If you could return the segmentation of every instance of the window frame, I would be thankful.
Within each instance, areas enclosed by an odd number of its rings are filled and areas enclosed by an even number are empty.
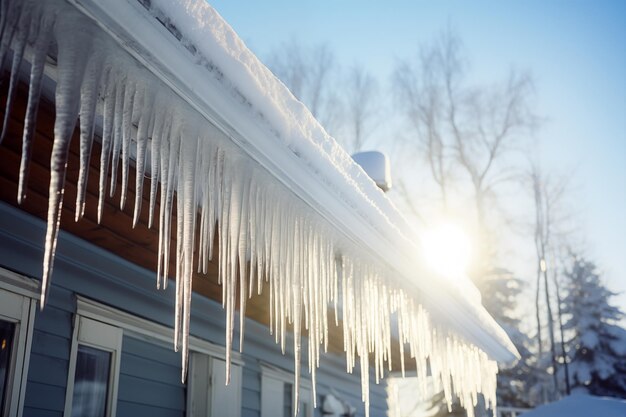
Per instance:
[[[0,416],[14,416],[21,417],[23,413],[25,395],[29,366],[37,299],[39,292],[39,282],[1,267],[0,268],[0,320],[6,321],[15,324],[14,337],[7,381],[9,382],[6,389],[7,400],[0,412]]]
[[[174,330],[170,327],[158,323],[92,300],[76,294],[76,315],[93,320],[118,328],[121,332],[120,339],[120,359],[122,351],[121,344],[124,336],[171,348],[174,337]],[[211,360],[215,359],[225,361],[226,357],[226,351],[224,347],[216,345],[203,339],[189,335],[190,361],[189,373],[193,372],[193,356],[197,354],[206,355]],[[231,378],[231,384],[238,381],[239,386],[237,390],[240,400],[242,397],[243,377],[242,373],[244,362],[239,352],[231,352]],[[71,404],[73,392],[73,386],[70,392],[68,382],[68,388],[66,392],[66,411],[63,417],[71,417]],[[186,393],[186,416],[189,417],[191,408],[190,385],[191,377],[188,373]],[[74,366],[70,369],[68,377],[74,378],[76,358],[74,351],[78,349],[72,345],[72,355],[70,364]],[[117,405],[117,385],[116,388],[114,404]],[[118,378],[120,368],[118,363],[116,374]],[[68,398],[70,406],[69,414],[67,411]],[[77,331],[77,325],[73,331]],[[241,413],[241,406],[238,411]]]
[[[187,379],[186,417],[240,417],[242,412],[242,380],[243,376],[241,361],[231,361],[230,380],[229,386],[225,386],[225,359],[191,350],[189,372]],[[198,378],[206,378],[205,382],[198,383]],[[236,404],[233,410],[227,407],[231,404]]]
[[[285,384],[289,384],[293,387],[291,391],[292,405],[296,405],[294,401],[295,393],[295,388],[294,373],[281,369],[266,363],[261,363],[261,417],[276,417],[275,409],[279,403],[278,409],[284,410],[283,396],[279,395],[279,402],[275,396],[271,395],[269,388],[272,384],[280,383],[279,392],[283,393],[285,388]],[[301,401],[305,397],[309,399],[307,410],[300,410],[300,417],[312,417],[314,414],[312,387],[310,381],[301,378],[299,385],[299,396]]]
[[[72,413],[76,365],[79,345],[82,345],[102,350],[111,353],[111,361],[109,371],[109,377],[107,389],[106,408],[106,417],[116,417],[116,412],[122,349],[123,329],[107,323],[103,320],[99,320],[84,314],[81,310],[79,305],[74,320],[74,326],[72,340],[65,400],[64,417],[71,417]]]

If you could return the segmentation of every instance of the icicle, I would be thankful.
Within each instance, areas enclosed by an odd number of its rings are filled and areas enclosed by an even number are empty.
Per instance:
[[[110,197],[114,196],[117,184],[117,172],[120,156],[120,152],[122,147],[123,113],[124,97],[126,96],[127,82],[128,81],[125,77],[119,79],[116,88],[114,110],[113,114],[111,160],[111,180],[109,193]]]
[[[163,148],[162,139],[164,134],[168,136],[171,125],[171,121],[169,118],[165,121],[163,102],[156,106],[155,120],[151,143],[151,170],[149,218],[148,227],[152,229],[158,184],[161,177],[161,173],[160,168],[162,159],[161,156]]]
[[[37,117],[40,94],[41,94],[41,85],[45,62],[51,40],[51,32],[54,21],[54,14],[41,14],[38,20],[38,33],[32,49],[32,55],[28,99],[24,124],[22,143],[22,154],[20,164],[20,170],[18,188],[18,203],[21,204],[26,197],[26,185],[28,180],[29,164],[31,159],[33,138]]]
[[[95,54],[91,56],[85,72],[85,79],[81,87],[81,102],[79,114],[80,122],[80,166],[77,187],[75,222],[84,216],[85,204],[85,198],[89,168],[89,164],[91,155],[95,125],[95,113],[102,72],[102,62],[99,54]]]
[[[20,21],[16,26],[17,30],[16,39],[13,46],[13,59],[10,71],[11,73],[8,93],[5,108],[5,113],[1,132],[0,133],[0,143],[3,142],[10,117],[12,104],[14,99],[22,61],[26,44],[30,29],[29,21],[31,16],[31,5],[27,4],[21,8]]]
[[[299,386],[300,380],[301,358],[301,301],[300,279],[299,281],[300,274],[294,274],[292,277],[292,286],[290,290],[292,291],[293,311],[294,352],[294,417],[298,415],[299,405]]]
[[[135,196],[135,200],[133,220],[133,228],[136,226],[140,216],[143,197],[143,189],[145,169],[149,127],[150,123],[154,123],[154,119],[152,116],[152,109],[154,98],[153,93],[149,90],[144,90],[143,108],[140,117],[137,133],[137,144]]]
[[[41,308],[45,305],[52,273],[56,245],[60,223],[67,159],[70,142],[78,114],[80,102],[79,88],[81,84],[92,37],[91,28],[76,16],[58,21],[56,28],[56,36],[58,44],[58,62],[59,68],[56,93],[56,117],[54,129],[54,140],[50,162],[51,172],[49,191],[49,198],[42,281]],[[78,15],[78,11],[72,14]]]
[[[121,150],[122,154],[122,179],[120,203],[120,209],[123,210],[125,205],[128,186],[128,176],[130,160],[131,130],[132,128],[133,108],[135,104],[136,95],[138,94],[136,85],[129,80],[127,80],[125,84],[125,91],[123,104],[121,133],[122,141],[122,146]]]
[[[246,292],[248,288],[247,276],[247,269],[248,251],[249,247],[248,236],[250,236],[249,214],[250,184],[249,180],[250,176],[247,172],[247,167],[245,167],[241,175],[245,178],[242,187],[242,198],[238,209],[239,213],[239,234],[237,238],[238,242],[237,251],[239,282],[239,293],[240,303],[239,316],[240,330],[239,349],[241,353],[243,350],[243,344],[245,324],[245,317],[247,296]]]
[[[3,71],[4,73],[5,60],[14,37],[15,31],[20,29],[24,30],[22,18],[22,12],[24,8],[29,8],[33,6],[29,2],[9,1],[4,1],[2,13],[0,16],[0,76]],[[24,15],[28,17],[29,13],[28,9]]]
[[[167,288],[169,269],[171,234],[171,221],[173,205],[173,196],[176,185],[176,172],[179,170],[177,165],[181,142],[180,131],[180,127],[176,121],[176,125],[172,127],[172,135],[169,141],[169,147],[168,152],[162,152],[162,166],[161,171],[163,172],[161,210],[162,226],[160,229],[160,238],[163,242],[163,245],[159,252],[160,266],[162,263],[161,276],[163,288]]]
[[[189,347],[189,328],[191,312],[191,305],[194,243],[195,221],[196,217],[197,205],[195,194],[195,178],[197,146],[197,132],[192,132],[190,136],[186,138],[185,144],[181,145],[181,153],[184,163],[181,163],[182,171],[182,189],[179,189],[179,194],[182,195],[183,205],[178,207],[177,217],[182,218],[183,227],[182,240],[182,255],[183,259],[182,276],[178,275],[177,281],[182,280],[183,293],[182,330],[182,349],[183,353],[182,364],[182,379],[184,383],[187,372]]]
[[[114,125],[114,119],[115,107],[118,87],[118,81],[112,69],[107,73],[107,79],[104,98],[103,125],[103,129],[100,162],[99,192],[98,203],[98,224],[101,223],[107,184],[108,172],[111,157]]]

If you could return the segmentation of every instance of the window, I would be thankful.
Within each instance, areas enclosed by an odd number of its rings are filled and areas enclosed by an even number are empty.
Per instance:
[[[37,282],[4,269],[0,268],[0,416],[21,416],[22,412],[32,339],[33,323],[36,307],[36,302],[35,298],[38,294],[38,286]]]
[[[231,362],[231,376],[229,385],[225,386],[225,378],[226,364],[225,360],[202,353],[192,351],[188,381],[188,417],[241,417],[241,394],[242,368],[237,362]]]
[[[74,380],[74,386],[72,404],[72,416],[78,417],[83,416],[106,417],[106,404],[110,374],[111,362],[111,353],[109,352],[79,344],[78,350]]]
[[[4,321],[0,321],[0,392],[2,395],[0,403],[0,409],[4,409],[7,401],[7,394],[9,383],[9,373],[11,369],[11,352],[13,348],[15,327],[14,323]]]
[[[173,329],[99,303],[77,295],[77,318],[79,325],[75,326],[71,360],[74,365],[67,377],[72,379],[73,390],[67,389],[65,417],[72,417],[77,415],[72,412],[73,403],[79,404],[81,396],[88,396],[88,402],[95,405],[82,415],[115,417],[115,400],[117,396],[117,382],[120,366],[120,355],[122,344],[122,336],[144,340],[171,348],[173,337]],[[235,352],[231,353],[231,380],[229,386],[225,386],[225,352],[224,348],[190,335],[190,363],[187,390],[187,417],[241,417],[242,356]],[[76,381],[85,381],[80,395],[76,393]],[[102,413],[101,397],[107,399]],[[106,387],[102,381],[108,381]]]
[[[295,392],[293,381],[294,375],[288,372],[269,365],[263,364],[261,367],[262,374],[261,389],[261,417],[293,417],[295,404],[294,405]],[[310,383],[305,380],[301,380],[299,394],[299,417],[313,417],[313,403]]]
[[[117,392],[122,344],[122,329],[81,315],[79,310],[76,317],[68,377],[68,383],[66,393],[65,417],[114,417],[116,412]]]

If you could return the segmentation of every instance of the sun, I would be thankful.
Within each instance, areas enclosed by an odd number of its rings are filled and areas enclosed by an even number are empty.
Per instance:
[[[469,263],[471,254],[471,248],[470,241],[466,233],[459,227],[452,223],[443,223],[426,231],[422,237],[422,246],[427,264],[435,271],[440,274],[452,279],[456,279],[465,276],[466,269]]]

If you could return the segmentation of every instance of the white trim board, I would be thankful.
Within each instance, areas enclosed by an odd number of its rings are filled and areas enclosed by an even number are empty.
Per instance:
[[[172,346],[174,338],[174,333],[173,329],[168,327],[97,302],[90,300],[77,294],[77,314],[107,323],[122,328],[127,336],[139,339],[151,341],[157,341]],[[190,336],[189,341],[190,351],[202,353],[225,360],[225,348],[214,344],[195,336]],[[231,352],[231,362],[238,365],[244,364],[241,354],[237,352]]]

